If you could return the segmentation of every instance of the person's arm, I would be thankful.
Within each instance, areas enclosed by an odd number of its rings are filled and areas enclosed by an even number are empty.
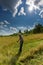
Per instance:
[[[20,40],[20,38],[19,38],[17,42],[21,41]]]
[[[19,38],[18,41],[16,42],[19,42]]]

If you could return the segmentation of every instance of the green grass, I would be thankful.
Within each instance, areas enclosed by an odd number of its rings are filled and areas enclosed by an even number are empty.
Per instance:
[[[8,36],[8,37],[0,37],[0,65],[27,65],[28,64],[28,65],[38,65],[39,64],[39,65],[43,65],[43,34],[32,34],[32,35],[25,36],[25,35],[23,37],[24,39],[23,49],[21,55],[18,55],[18,51],[19,51],[19,43],[17,43],[17,40],[18,40],[18,36]],[[37,48],[38,49],[38,53],[37,54],[33,54],[33,52],[35,52]],[[31,58],[31,56],[34,56],[34,58],[29,60],[29,57]],[[42,48],[42,51],[40,49],[41,53],[39,53],[40,46]],[[20,62],[23,61],[23,62]],[[33,54],[33,55],[32,54]]]

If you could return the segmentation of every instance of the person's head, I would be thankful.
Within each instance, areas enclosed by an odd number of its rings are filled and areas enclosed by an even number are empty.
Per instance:
[[[19,30],[19,37],[21,37],[21,30]]]
[[[19,33],[21,33],[21,30],[19,30]]]

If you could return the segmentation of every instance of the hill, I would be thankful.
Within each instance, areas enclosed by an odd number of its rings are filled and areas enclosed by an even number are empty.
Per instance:
[[[23,34],[24,42],[22,52],[21,54],[18,54],[19,50],[19,43],[17,43],[18,37],[18,35],[14,36],[10,36],[6,37],[8,36],[4,37],[5,36],[1,37],[0,38],[0,65],[28,65],[26,64],[31,65],[39,65],[37,64],[42,65],[43,65],[43,34],[31,34],[26,36],[24,35]]]

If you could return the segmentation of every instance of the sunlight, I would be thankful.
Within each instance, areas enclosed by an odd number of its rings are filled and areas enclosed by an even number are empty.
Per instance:
[[[40,10],[39,6],[34,4],[35,0],[27,0],[26,4],[29,5],[28,10],[29,12],[33,12],[33,10]]]
[[[27,9],[31,12],[32,12],[34,8],[35,7],[31,6]]]
[[[29,0],[31,1],[28,2],[29,7],[28,9],[30,13],[31,12],[34,10],[34,1]]]

